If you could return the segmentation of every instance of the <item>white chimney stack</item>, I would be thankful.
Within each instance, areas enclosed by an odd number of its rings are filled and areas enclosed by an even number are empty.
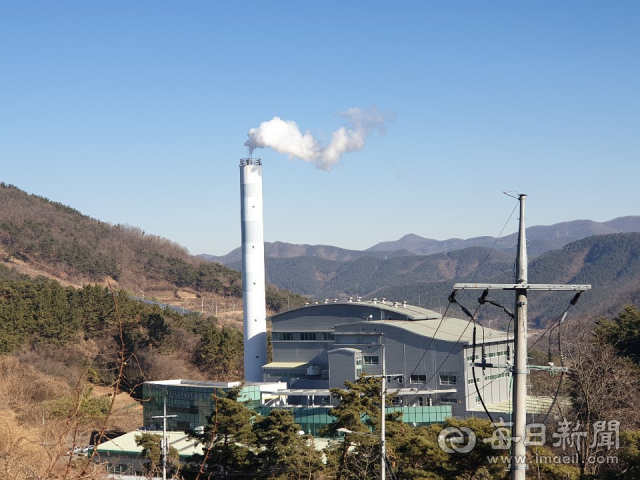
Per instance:
[[[265,291],[265,271],[263,225],[263,209],[261,159],[241,159],[240,164],[241,210],[243,299],[244,351],[244,368],[245,380],[258,382],[263,380],[262,368],[267,362],[266,304]]]

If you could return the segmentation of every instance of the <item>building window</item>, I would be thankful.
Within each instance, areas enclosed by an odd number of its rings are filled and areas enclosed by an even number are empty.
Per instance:
[[[400,406],[402,405],[401,398],[400,396],[395,396],[391,398],[391,404],[394,406]]]
[[[440,384],[443,385],[455,385],[457,382],[457,376],[455,375],[440,375]]]
[[[335,343],[340,344],[356,344],[357,337],[356,335],[340,334],[335,338]]]
[[[370,356],[364,355],[366,356],[363,356],[365,366],[366,365],[375,365],[379,364],[379,356],[375,355],[376,356]]]
[[[443,403],[457,404],[458,402],[457,398],[442,398],[441,397],[440,402]]]
[[[109,472],[116,474],[122,474],[126,473],[129,469],[129,466],[126,464],[107,464],[107,468]]]
[[[331,340],[331,341],[335,340],[335,336],[334,333],[327,333],[325,334],[326,340]]]
[[[421,383],[426,383],[427,379],[427,376],[425,375],[411,375],[410,378],[410,383],[414,384]]]
[[[313,341],[317,340],[316,339],[316,332],[303,332],[301,333],[300,334],[300,340]]]
[[[293,341],[293,333],[289,332],[278,332],[278,337],[277,339],[281,341]]]
[[[372,345],[375,344],[379,343],[380,336],[376,335],[362,334],[358,334],[356,337],[356,344]]]
[[[475,401],[476,405],[482,404],[481,403],[481,397],[477,396],[476,397]]]

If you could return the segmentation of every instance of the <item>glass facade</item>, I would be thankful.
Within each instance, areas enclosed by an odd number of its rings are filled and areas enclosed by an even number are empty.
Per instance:
[[[156,383],[145,383],[143,387],[143,404],[144,426],[150,428],[161,430],[163,420],[153,416],[162,416],[165,402],[167,415],[178,415],[178,418],[167,418],[167,429],[171,431],[182,431],[199,426],[206,425],[206,418],[216,409],[212,398],[213,394],[223,392],[233,388],[236,384],[207,382],[189,382],[172,384],[160,382]],[[249,401],[248,406],[255,407],[260,406],[260,385],[245,385],[241,390],[240,401]]]
[[[387,413],[399,411],[403,411],[402,422],[415,426],[420,426],[435,423],[443,423],[445,419],[452,416],[451,407],[443,405],[438,406],[414,407],[393,407],[387,408]]]
[[[188,382],[171,384],[158,382],[144,384],[145,399],[143,405],[144,427],[162,430],[162,419],[153,419],[152,416],[163,416],[164,402],[166,401],[166,415],[178,415],[178,418],[167,418],[167,430],[172,431],[180,431],[206,425],[207,418],[214,410],[212,395],[216,392],[220,394],[236,385],[235,384],[204,382]],[[327,414],[332,407],[328,406],[298,407],[268,407],[260,406],[260,385],[244,384],[239,400],[248,401],[247,405],[261,415],[267,415],[273,409],[293,411],[294,420],[304,432],[317,436],[320,428],[330,423],[335,419]],[[416,426],[445,422],[445,418],[452,416],[451,407],[444,405],[412,407],[388,407],[387,412],[403,411],[403,422]]]
[[[335,419],[327,414],[331,407],[261,407],[255,408],[256,412],[264,416],[268,415],[270,411],[275,409],[292,411],[294,418],[294,422],[300,426],[301,430],[308,434],[315,436],[319,435],[318,430],[330,423]]]

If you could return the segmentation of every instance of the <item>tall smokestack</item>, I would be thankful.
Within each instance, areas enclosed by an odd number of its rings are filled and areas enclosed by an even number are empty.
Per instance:
[[[244,372],[246,381],[262,381],[262,368],[267,362],[266,306],[265,289],[265,272],[263,226],[263,209],[261,160],[248,158],[240,160],[241,214],[242,251],[243,303],[244,347]]]

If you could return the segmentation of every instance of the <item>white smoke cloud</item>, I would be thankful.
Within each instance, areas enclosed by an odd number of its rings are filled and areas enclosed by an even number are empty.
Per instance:
[[[275,117],[271,120],[261,123],[259,127],[250,129],[248,133],[248,140],[244,143],[252,154],[255,149],[269,147],[279,153],[287,154],[290,159],[299,158],[307,162],[313,163],[320,169],[330,171],[340,159],[344,153],[358,151],[364,148],[367,138],[371,133],[376,132],[383,134],[387,123],[395,117],[394,112],[383,112],[373,106],[366,110],[355,107],[336,115],[346,119],[346,124],[334,132],[328,145],[324,145],[320,142],[308,131],[303,134],[295,122]]]

